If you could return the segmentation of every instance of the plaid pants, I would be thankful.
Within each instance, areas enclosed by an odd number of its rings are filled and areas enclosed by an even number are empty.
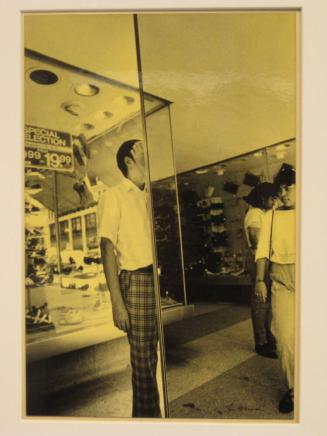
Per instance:
[[[130,317],[130,330],[128,336],[130,347],[130,352],[132,372],[133,404],[132,417],[161,417],[159,401],[159,395],[156,377],[157,359],[157,351],[158,335],[155,296],[153,278],[153,274],[136,271],[129,271],[123,270],[120,275],[120,285],[123,299]]]

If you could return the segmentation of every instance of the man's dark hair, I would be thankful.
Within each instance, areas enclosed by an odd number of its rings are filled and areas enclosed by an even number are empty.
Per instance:
[[[275,177],[274,180],[274,184],[276,188],[276,190],[279,190],[280,186],[284,185],[289,186],[295,184],[296,178],[296,174],[295,170],[293,166],[284,163]]]
[[[264,200],[270,197],[275,197],[276,193],[275,188],[273,184],[268,182],[262,182],[257,185],[250,193],[247,197],[245,197],[246,202],[253,207],[259,208],[263,208],[264,204]]]
[[[120,146],[118,150],[116,155],[117,165],[125,177],[127,177],[127,166],[125,162],[125,157],[129,157],[133,159],[131,152],[134,145],[136,143],[140,141],[139,139],[133,139],[125,142]]]

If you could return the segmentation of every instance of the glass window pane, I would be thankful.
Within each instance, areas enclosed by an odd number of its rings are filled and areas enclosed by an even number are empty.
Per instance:
[[[149,154],[150,175],[153,209],[155,225],[155,235],[158,263],[160,270],[160,284],[161,302],[162,308],[169,307],[176,304],[186,304],[185,293],[183,264],[180,233],[178,194],[176,183],[170,121],[169,107],[149,115],[146,119],[147,139]]]
[[[26,216],[30,223],[26,230],[26,321],[28,413],[45,415],[53,415],[50,404],[46,402],[40,406],[46,390],[54,385],[79,382],[86,372],[97,378],[99,371],[107,371],[117,364],[125,374],[122,391],[112,399],[112,409],[101,408],[92,412],[96,416],[107,417],[130,416],[132,407],[132,390],[129,362],[129,343],[125,332],[117,328],[113,320],[112,305],[101,258],[97,217],[99,199],[109,187],[114,187],[123,180],[122,172],[117,168],[116,152],[125,141],[135,138],[143,140],[143,128],[140,106],[139,84],[133,14],[26,14],[24,20],[25,42],[24,75],[26,188]],[[146,113],[164,107],[161,99],[145,94]],[[161,405],[163,401],[160,368],[153,363],[153,368],[157,370]],[[66,364],[75,367],[69,371],[69,381],[58,377],[61,371],[65,372]],[[103,359],[103,349],[109,350],[109,359]],[[82,50],[75,50],[84,34]],[[53,355],[62,355],[55,365]],[[68,352],[76,352],[75,358],[67,357]],[[152,363],[158,358],[154,350]],[[54,34],[49,31],[54,28],[60,30]],[[129,401],[123,397],[128,390]],[[126,361],[120,362],[121,356],[126,357]],[[153,341],[157,330],[153,329]],[[43,370],[35,372],[35,366]],[[117,341],[120,352],[116,353]]]

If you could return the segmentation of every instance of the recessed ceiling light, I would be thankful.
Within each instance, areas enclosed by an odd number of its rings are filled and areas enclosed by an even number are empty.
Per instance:
[[[277,152],[275,156],[277,159],[281,159],[280,160],[285,158],[285,152],[279,151],[281,152]]]
[[[95,128],[95,126],[93,124],[89,123],[85,123],[81,125],[81,128],[84,130],[91,130]]]
[[[111,118],[113,115],[113,113],[109,111],[99,111],[95,113],[94,112],[94,117],[99,120],[103,120]]]
[[[74,90],[78,95],[85,96],[93,96],[99,93],[100,91],[99,87],[96,86],[96,85],[85,83],[75,86]]]
[[[39,69],[32,71],[29,76],[31,80],[38,84],[43,85],[50,85],[54,84],[59,80],[57,75],[51,71],[42,69]]]
[[[200,169],[195,171],[197,175],[198,174],[204,174],[208,173],[208,169]]]
[[[62,107],[65,111],[74,116],[79,116],[83,109],[81,105],[78,103],[74,102],[71,102],[67,103],[63,103]]]
[[[130,96],[125,96],[123,97],[125,101],[127,104],[131,104],[135,102],[135,98]]]

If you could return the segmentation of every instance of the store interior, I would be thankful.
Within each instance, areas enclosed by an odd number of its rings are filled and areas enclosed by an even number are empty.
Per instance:
[[[73,163],[73,171],[66,167],[60,156],[52,155],[50,169],[35,165],[35,148],[26,150],[28,161],[25,172],[26,276],[29,280],[26,294],[27,316],[27,343],[36,342],[43,338],[103,324],[112,324],[110,300],[101,263],[97,227],[96,208],[99,196],[107,186],[111,186],[120,181],[122,176],[116,166],[115,153],[120,144],[130,137],[142,138],[139,90],[89,72],[27,49],[25,55],[26,86],[25,123],[25,138],[32,138],[31,127],[35,125],[61,132],[69,132],[72,136],[72,155],[66,155]],[[153,113],[166,107],[165,101],[145,95],[147,113]],[[49,101],[46,111],[39,111]]]
[[[160,340],[162,360],[157,372],[161,380],[163,414],[169,416],[169,404],[187,390],[191,375],[182,364],[183,376],[176,380],[176,347],[193,363],[193,355],[179,342],[182,337],[192,339],[192,319],[209,319],[227,308],[232,317],[248,312],[250,281],[245,265],[246,245],[242,226],[247,207],[245,197],[258,182],[271,181],[283,164],[296,166],[295,99],[295,14],[271,14],[266,16],[230,14],[145,14],[138,16],[139,39],[136,46],[133,17],[129,14],[101,15],[32,14],[25,17],[24,87],[25,97],[25,270],[26,274],[25,303],[27,363],[36,368],[45,367],[53,357],[62,358],[69,354],[126,339],[125,334],[113,326],[110,297],[102,268],[97,230],[97,202],[105,188],[117,184],[122,176],[116,167],[115,155],[120,143],[132,138],[142,139],[146,146],[151,197],[153,237],[157,274],[156,289],[163,328]],[[70,135],[71,146],[65,150],[61,146],[45,161],[30,141],[32,135],[41,135],[37,128]],[[142,61],[142,89],[139,88],[139,73],[136,54],[137,48]],[[117,412],[117,416],[129,416],[126,400]],[[29,376],[34,389],[39,380],[32,370]],[[203,362],[196,363],[199,373],[207,367]],[[195,24],[202,32],[189,33]],[[272,42],[271,34],[281,29],[276,37]],[[261,31],[260,45],[256,40]],[[177,417],[184,418],[180,409]]]

